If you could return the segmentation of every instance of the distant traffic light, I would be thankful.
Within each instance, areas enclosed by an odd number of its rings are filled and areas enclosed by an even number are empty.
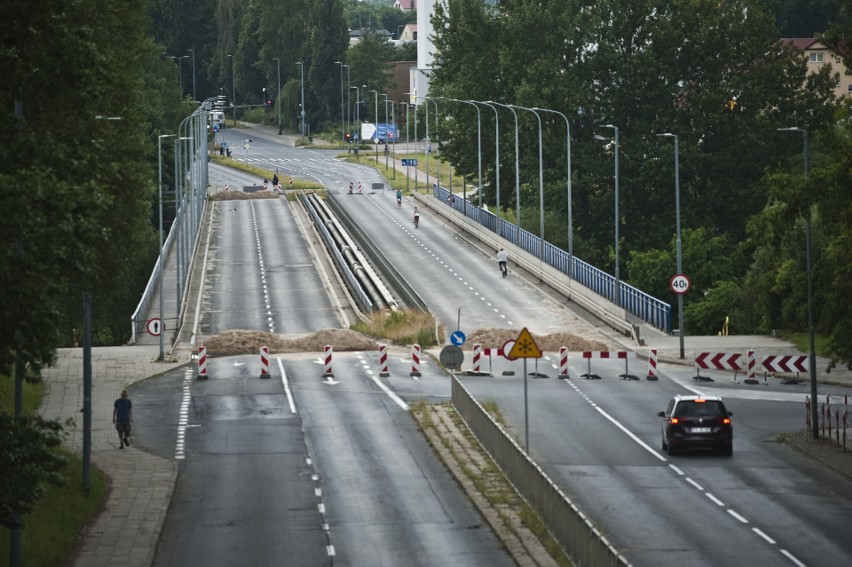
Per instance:
[[[267,99],[265,104],[267,110],[272,110],[272,102],[274,102],[270,99]]]
[[[347,142],[350,142],[352,138],[352,136],[351,132],[346,132],[345,134],[345,138]]]

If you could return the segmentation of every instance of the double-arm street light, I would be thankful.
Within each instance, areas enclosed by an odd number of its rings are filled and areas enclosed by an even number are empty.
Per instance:
[[[280,72],[280,59],[276,57],[272,59],[275,60],[277,64],[277,88],[276,95],[277,103],[278,125],[278,134],[281,135],[282,133],[281,105],[281,95]]]
[[[600,127],[613,129],[614,133],[614,152],[615,162],[614,185],[614,191],[615,213],[614,217],[615,223],[615,239],[614,243],[615,261],[614,275],[615,279],[614,298],[614,302],[617,306],[621,305],[620,291],[619,262],[619,165],[619,128],[611,124],[607,124]]]
[[[540,196],[539,200],[540,216],[540,236],[539,259],[543,259],[543,249],[545,240],[544,227],[544,201],[543,197],[544,193],[543,186],[543,157],[542,134],[542,127],[541,118],[537,111],[531,108],[512,105],[515,108],[526,110],[535,114],[538,121],[539,139],[539,190]]]
[[[294,63],[300,67],[300,76],[301,98],[301,105],[300,114],[301,118],[300,129],[301,134],[304,138],[306,132],[305,123],[306,112],[305,112],[304,89],[304,64],[305,63],[301,62]]]
[[[566,150],[567,184],[567,204],[568,226],[568,255],[569,259],[568,268],[568,276],[573,279],[573,225],[572,202],[571,142],[569,121],[566,115],[556,110],[540,108],[536,108],[536,110],[553,113],[562,117],[566,125]]]
[[[671,133],[658,134],[659,137],[673,138],[674,142],[675,193],[676,221],[676,250],[677,274],[682,274],[682,250],[680,214],[680,195],[679,172],[679,153],[678,136]],[[683,303],[683,294],[678,294],[679,341],[679,355],[682,360],[685,356],[684,347],[684,326]]]
[[[236,127],[236,107],[235,84],[235,58],[233,54],[228,54],[227,57],[232,59],[232,99],[231,104],[233,111],[233,117],[234,127]]]
[[[812,287],[811,229],[811,214],[810,205],[805,217],[806,225],[806,259],[807,281],[807,303],[808,319],[809,351],[808,364],[811,394],[811,426],[813,439],[819,439],[818,418],[816,368],[815,345],[813,314]],[[804,175],[807,180],[809,173],[809,155],[808,130],[797,127],[777,128],[783,132],[802,132],[804,146],[803,150],[804,168]]]

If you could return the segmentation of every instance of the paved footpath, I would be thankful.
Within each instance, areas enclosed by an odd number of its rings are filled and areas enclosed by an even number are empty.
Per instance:
[[[181,361],[158,363],[159,346],[100,347],[92,349],[92,461],[111,478],[111,490],[104,510],[93,525],[89,527],[73,565],[83,567],[121,566],[126,567],[147,567],[151,565],[177,477],[178,463],[135,449],[131,433],[131,447],[120,451],[117,434],[112,423],[113,404],[122,390],[139,381],[171,370],[189,362],[188,352]],[[83,418],[83,348],[58,350],[56,365],[43,371],[46,389],[40,413],[43,417],[63,423],[68,437],[65,445],[82,456]]]

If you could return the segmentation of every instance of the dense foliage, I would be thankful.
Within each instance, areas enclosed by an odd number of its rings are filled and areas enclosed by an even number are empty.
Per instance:
[[[504,103],[565,113],[570,126],[574,254],[611,273],[615,268],[614,224],[618,222],[621,278],[661,298],[674,298],[666,286],[675,269],[675,171],[672,138],[658,137],[665,132],[677,135],[684,268],[694,283],[688,297],[684,323],[690,333],[716,334],[728,318],[733,333],[807,329],[804,218],[813,218],[814,298],[818,331],[831,335],[832,355],[844,361],[852,358],[848,313],[840,289],[851,263],[839,256],[846,243],[851,200],[840,197],[848,186],[849,111],[833,98],[834,79],[828,71],[808,76],[805,61],[779,44],[775,17],[760,0],[729,0],[725,2],[626,0],[506,0],[491,8],[478,0],[458,0],[439,6],[433,19],[438,57],[429,96]],[[544,238],[564,248],[567,244],[566,123],[558,114],[540,111],[544,130],[545,210],[549,213]],[[477,115],[471,104],[441,101],[443,151],[469,179],[477,176]],[[494,143],[482,143],[483,184],[487,204],[494,204],[499,190],[501,207],[515,209],[513,116],[506,109],[500,112],[501,179],[497,188]],[[538,127],[534,113],[519,109],[522,225],[538,234]],[[619,127],[619,218],[614,217],[613,130],[603,125]],[[803,137],[778,128],[802,127],[810,133],[811,167],[807,180],[802,172]],[[494,140],[494,110],[480,104],[483,139]]]

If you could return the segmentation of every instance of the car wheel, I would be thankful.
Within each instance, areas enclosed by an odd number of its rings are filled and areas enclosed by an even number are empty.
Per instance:
[[[733,446],[729,446],[722,449],[722,453],[724,456],[731,457],[733,452]]]
[[[676,451],[674,447],[673,447],[669,444],[667,448],[667,453],[670,457],[671,456],[675,455]]]

